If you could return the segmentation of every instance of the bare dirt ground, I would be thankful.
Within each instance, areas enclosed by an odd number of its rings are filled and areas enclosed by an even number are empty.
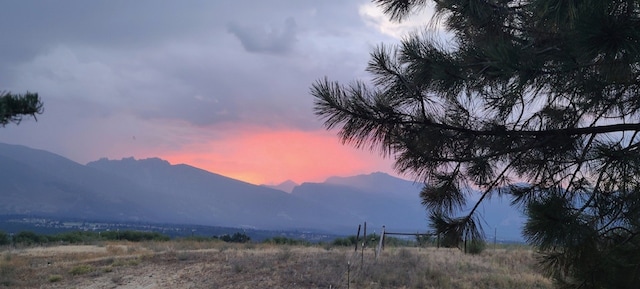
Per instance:
[[[170,242],[129,243],[108,243],[92,245],[69,245],[46,247],[16,248],[2,248],[0,259],[0,287],[21,288],[230,288],[552,288],[550,281],[534,271],[534,253],[525,249],[508,249],[488,250],[477,256],[463,254],[456,249],[416,248],[387,248],[376,259],[374,249],[354,252],[353,248],[310,246],[238,245],[215,242]]]

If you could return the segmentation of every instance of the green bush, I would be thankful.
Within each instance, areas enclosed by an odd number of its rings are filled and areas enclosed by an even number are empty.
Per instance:
[[[273,244],[280,245],[306,245],[304,246],[310,245],[310,242],[303,240],[294,239],[281,236],[278,236],[267,239],[264,240],[263,243]]]
[[[10,236],[6,233],[4,231],[0,231],[0,245],[9,245],[11,243]]]
[[[155,232],[146,232],[126,230],[127,231],[114,231],[102,232],[101,235],[104,239],[109,240],[125,240],[133,242],[148,241],[167,241],[170,239],[168,236]]]
[[[78,265],[70,270],[69,273],[72,275],[81,275],[92,272],[96,269],[90,265]]]
[[[225,234],[220,236],[215,236],[212,238],[221,240],[225,242],[236,243],[247,243],[251,241],[250,237],[244,233],[241,233],[237,232],[232,235]]]
[[[49,275],[48,281],[52,283],[57,282],[62,280],[62,277],[63,276],[55,274],[57,275]]]
[[[466,252],[470,254],[479,254],[483,252],[484,251],[486,247],[486,243],[482,240],[473,240],[475,241],[470,241],[467,243]]]
[[[95,232],[77,231],[68,232],[62,233],[52,236],[49,238],[51,241],[55,241],[69,243],[73,244],[84,243],[100,240],[101,238],[100,234]]]
[[[352,241],[350,238],[337,238],[332,241],[334,242],[330,243],[334,246],[354,246],[356,242],[355,241],[355,237]]]
[[[40,244],[49,242],[49,241],[48,237],[43,235],[39,235],[33,232],[27,231],[22,231],[20,232],[14,236],[14,242],[18,244],[27,245]]]

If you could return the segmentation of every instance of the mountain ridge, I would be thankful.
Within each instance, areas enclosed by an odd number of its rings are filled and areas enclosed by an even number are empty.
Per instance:
[[[275,189],[283,191],[289,193],[291,193],[295,187],[299,185],[299,184],[291,180],[287,180],[277,185],[268,185],[264,184],[261,186],[264,186]]]
[[[426,212],[420,203],[419,194],[422,185],[379,172],[348,177],[331,177],[320,183],[306,182],[292,187],[290,192],[266,186],[259,186],[214,173],[185,164],[172,164],[159,158],[152,158],[137,160],[132,157],[114,161],[104,158],[82,165],[56,154],[23,146],[0,144],[0,181],[5,185],[0,196],[0,214],[12,214],[23,213],[113,220],[156,222],[269,229],[308,229],[352,234],[357,225],[366,222],[375,227],[385,226],[394,231],[402,230],[412,232],[427,230]],[[492,226],[512,229],[499,224],[514,219],[488,216]],[[488,215],[494,209],[512,217],[512,212],[502,207],[487,207]]]

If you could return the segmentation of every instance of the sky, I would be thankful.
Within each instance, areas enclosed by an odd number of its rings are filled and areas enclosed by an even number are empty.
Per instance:
[[[371,79],[365,70],[370,53],[378,44],[397,44],[402,37],[428,23],[430,10],[425,9],[404,23],[391,23],[375,4],[362,0],[223,0],[217,1],[201,0],[179,1],[158,0],[46,1],[0,1],[0,33],[3,37],[0,55],[0,90],[15,93],[38,92],[44,104],[44,113],[17,125],[10,124],[0,130],[0,142],[23,145],[56,153],[82,164],[105,157],[110,159],[159,157],[173,164],[182,163],[255,184],[276,184],[290,179],[295,182],[322,181],[331,176],[347,176],[381,171],[393,174],[393,159],[384,159],[379,153],[343,145],[336,135],[337,130],[327,131],[318,117],[313,114],[313,98],[308,91],[314,82],[325,77],[347,84],[352,81]]]

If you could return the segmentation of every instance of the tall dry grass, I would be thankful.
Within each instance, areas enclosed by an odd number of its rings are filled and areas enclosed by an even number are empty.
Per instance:
[[[108,243],[89,246],[75,246],[40,248],[27,248],[18,250],[5,248],[0,254],[0,286],[22,288],[116,288],[127,283],[130,289],[141,277],[146,282],[154,282],[160,288],[359,288],[552,288],[551,282],[535,271],[535,254],[527,248],[489,249],[478,255],[465,255],[456,249],[416,248],[387,248],[376,258],[373,249],[367,248],[362,255],[351,248],[339,247],[275,245],[265,244],[229,244],[221,242],[181,241],[170,242]]]
[[[488,250],[478,255],[472,255],[464,254],[456,249],[433,248],[423,249],[395,248],[385,252],[374,262],[356,263],[355,285],[359,288],[472,288],[552,288],[551,282],[536,272],[534,252],[527,250]]]

